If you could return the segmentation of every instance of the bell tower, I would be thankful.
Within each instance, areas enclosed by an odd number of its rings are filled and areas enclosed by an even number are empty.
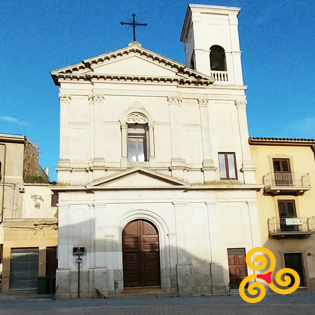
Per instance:
[[[186,62],[187,66],[205,74],[210,75],[216,79],[215,84],[234,85],[243,85],[242,69],[241,62],[241,55],[238,32],[238,16],[240,8],[203,5],[189,5],[187,10],[180,41],[185,44]]]

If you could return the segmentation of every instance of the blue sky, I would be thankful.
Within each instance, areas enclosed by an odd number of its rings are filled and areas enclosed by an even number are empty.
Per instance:
[[[50,71],[79,62],[84,59],[124,47],[132,40],[132,29],[125,26],[121,26],[119,22],[131,20],[131,14],[135,13],[138,21],[149,25],[137,30],[137,39],[145,48],[180,62],[184,63],[184,45],[179,40],[187,6],[191,2],[184,0],[165,1],[147,0],[132,1],[128,0],[7,0],[0,3],[1,30],[0,35],[0,133],[24,134],[40,146],[40,163],[42,167],[50,167],[50,178],[55,181],[57,177],[54,169],[57,165],[59,154],[59,110],[58,89],[51,80]],[[315,115],[314,106],[315,64],[313,55],[315,46],[314,21],[315,1],[261,0],[200,0],[195,4],[234,6],[243,8],[238,18],[244,80],[247,87],[247,110],[250,136],[315,138]]]

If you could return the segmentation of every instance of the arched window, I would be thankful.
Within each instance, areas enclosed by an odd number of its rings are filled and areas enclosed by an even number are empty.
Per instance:
[[[210,62],[211,70],[218,71],[227,71],[226,63],[225,50],[220,46],[215,45],[210,48]]]

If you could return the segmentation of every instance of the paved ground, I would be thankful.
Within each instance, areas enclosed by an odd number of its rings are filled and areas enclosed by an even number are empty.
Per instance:
[[[205,297],[181,298],[177,297],[163,298],[128,298],[96,299],[64,300],[54,300],[30,299],[30,300],[14,298],[10,298],[0,295],[0,315],[52,315],[73,314],[98,315],[102,314],[111,315],[173,315],[177,314],[188,315],[248,315],[280,315],[315,314],[315,294],[311,293],[298,293],[287,296],[283,296],[272,294],[266,296],[260,303],[253,305],[246,304],[237,294],[231,296],[221,297]]]

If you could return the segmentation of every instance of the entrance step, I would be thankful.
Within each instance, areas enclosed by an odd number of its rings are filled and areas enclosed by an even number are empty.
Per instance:
[[[165,297],[178,296],[176,290],[168,288],[164,289],[160,287],[131,287],[129,288],[125,288],[122,292],[111,295],[110,293],[109,297],[117,297],[121,298],[125,297],[129,298],[130,297]]]

